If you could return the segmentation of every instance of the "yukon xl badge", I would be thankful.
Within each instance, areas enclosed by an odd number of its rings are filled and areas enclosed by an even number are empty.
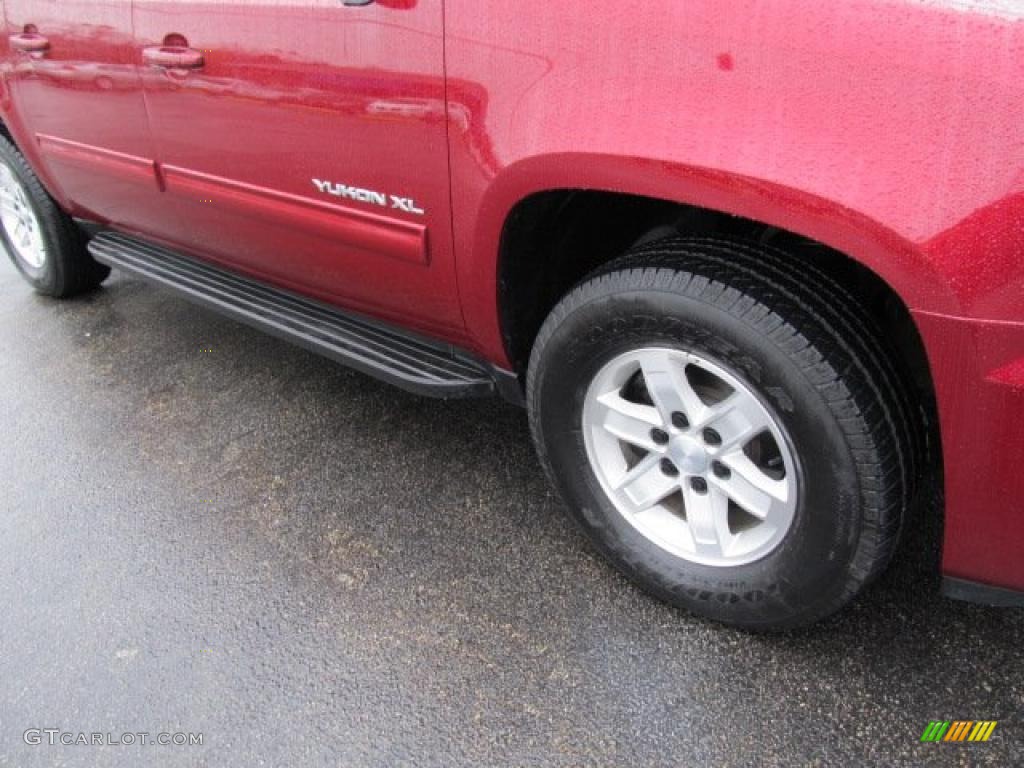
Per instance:
[[[320,192],[355,201],[403,211],[418,215],[424,215],[425,211],[417,206],[412,198],[401,197],[394,195],[388,195],[375,191],[317,179],[312,179],[312,183]]]

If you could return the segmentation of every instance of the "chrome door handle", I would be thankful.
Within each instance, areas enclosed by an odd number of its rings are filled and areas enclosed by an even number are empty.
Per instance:
[[[16,50],[28,53],[41,53],[47,51],[50,47],[49,40],[44,36],[37,33],[24,33],[9,36],[9,45]]]
[[[142,53],[143,62],[149,66],[164,69],[198,69],[204,66],[204,57],[202,51],[180,46],[152,46],[143,48]]]

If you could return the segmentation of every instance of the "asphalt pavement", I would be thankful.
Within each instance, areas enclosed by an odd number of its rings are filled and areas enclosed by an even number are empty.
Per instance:
[[[0,766],[611,766],[1024,765],[1024,612],[983,608],[940,598],[936,571],[941,505],[935,492],[924,497],[895,567],[849,610],[811,630],[786,636],[755,636],[698,620],[639,593],[592,553],[547,485],[532,451],[524,412],[498,401],[442,402],[413,397],[216,315],[145,283],[115,275],[102,290],[71,302],[54,302],[33,295],[5,259],[0,268]],[[922,730],[932,719],[998,720],[990,742],[921,744]],[[138,734],[200,734],[203,744],[108,743]],[[60,744],[94,734],[104,742]]]

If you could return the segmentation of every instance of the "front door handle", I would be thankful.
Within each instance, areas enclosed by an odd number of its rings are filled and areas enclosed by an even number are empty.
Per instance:
[[[374,0],[343,0],[343,5],[350,7],[356,7],[365,6],[370,4],[374,2]]]
[[[29,33],[14,34],[9,37],[9,42],[12,48],[22,52],[31,53],[42,53],[50,48],[50,44],[48,38],[37,33]]]
[[[162,45],[143,48],[142,52],[143,62],[149,66],[164,69],[198,69],[204,67],[204,57],[202,52],[191,48],[180,46],[170,46]]]

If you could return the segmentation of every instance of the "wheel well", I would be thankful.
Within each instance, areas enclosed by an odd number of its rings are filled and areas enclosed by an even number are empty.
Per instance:
[[[801,259],[812,259],[864,303],[896,345],[900,364],[921,395],[925,419],[933,430],[936,423],[933,385],[923,343],[905,303],[881,277],[851,258],[820,243],[762,223],[711,210],[651,198],[587,190],[557,190],[535,194],[518,203],[505,222],[500,248],[499,289],[500,319],[506,350],[520,378],[524,375],[535,338],[550,310],[581,278],[642,242],[674,234],[714,234],[752,239],[793,254],[795,269]]]

